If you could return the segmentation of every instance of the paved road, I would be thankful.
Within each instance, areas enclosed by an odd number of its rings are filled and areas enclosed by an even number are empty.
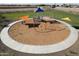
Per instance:
[[[79,15],[79,8],[68,8],[62,7],[58,7],[53,9],[64,11],[67,12],[78,13]]]
[[[18,9],[0,9],[0,12],[4,12],[2,13],[7,12],[11,12],[22,11],[31,11],[32,9],[32,11],[36,9],[37,8],[20,8]]]

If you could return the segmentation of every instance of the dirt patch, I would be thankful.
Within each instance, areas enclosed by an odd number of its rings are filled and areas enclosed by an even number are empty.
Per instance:
[[[42,23],[38,26],[40,27],[29,28],[28,25],[25,25],[20,22],[15,24],[9,29],[9,34],[12,38],[18,42],[25,44],[39,45],[45,45],[58,43],[64,40],[66,40],[64,39],[68,37],[70,32],[69,28],[65,25],[61,23],[55,23],[53,24],[47,23],[45,28],[45,23],[40,22]]]

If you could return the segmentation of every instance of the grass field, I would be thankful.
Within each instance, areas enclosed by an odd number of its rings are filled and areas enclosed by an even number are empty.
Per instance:
[[[73,21],[68,22],[70,21],[65,21],[67,22],[74,26],[79,26],[79,15],[77,14],[78,15],[70,13],[69,13],[62,11],[54,10],[50,10],[48,11],[43,12],[39,13],[36,13],[33,11],[20,12],[8,13],[6,13],[2,14],[2,15],[14,20],[20,19],[18,18],[21,16],[28,15],[30,17],[43,16],[50,16],[60,20],[62,20],[62,18],[67,17],[68,17]]]

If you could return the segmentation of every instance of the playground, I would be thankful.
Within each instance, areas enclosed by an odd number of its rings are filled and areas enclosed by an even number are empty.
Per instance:
[[[79,17],[78,17],[79,15],[78,14],[74,14],[58,10],[57,10],[51,9],[53,10],[49,10],[40,12],[29,11],[23,12],[3,13],[2,16],[4,16],[8,18],[13,21],[15,22],[10,23],[4,27],[4,28],[1,33],[1,39],[4,44],[10,48],[17,51],[26,53],[41,54],[45,54],[58,52],[66,49],[72,46],[77,41],[78,37],[78,31],[73,27],[71,26],[79,26],[78,21]]]

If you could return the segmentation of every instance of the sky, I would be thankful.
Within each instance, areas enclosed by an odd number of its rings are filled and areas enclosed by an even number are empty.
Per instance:
[[[59,3],[75,3],[76,4],[77,3],[78,5],[79,1],[79,0],[1,0],[0,3],[1,4],[46,4]]]

